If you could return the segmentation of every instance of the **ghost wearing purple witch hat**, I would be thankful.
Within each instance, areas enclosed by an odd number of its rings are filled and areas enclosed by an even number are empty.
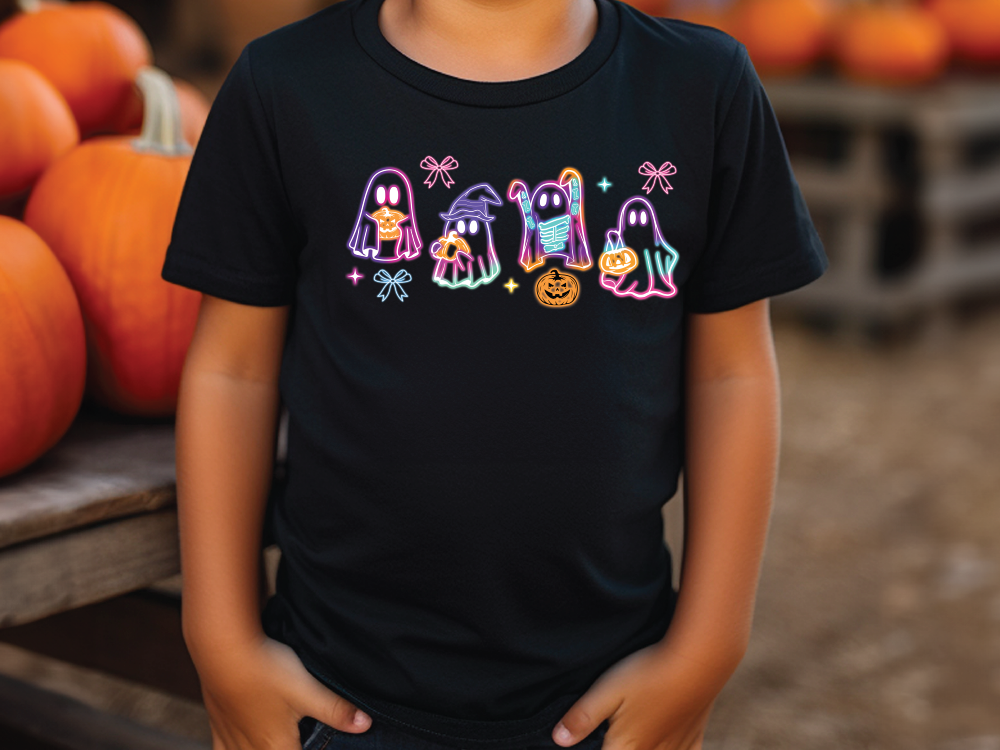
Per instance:
[[[449,288],[466,287],[472,289],[491,282],[500,274],[500,264],[494,244],[491,225],[496,217],[489,213],[489,205],[503,205],[501,200],[494,189],[487,183],[479,183],[467,189],[453,201],[448,211],[439,214],[445,222],[441,235],[431,244],[429,252],[436,261],[432,277],[438,285]]]
[[[405,173],[394,167],[383,167],[371,175],[365,188],[351,236],[347,244],[354,255],[380,262],[395,262],[415,259],[419,254],[422,243],[417,226],[412,186]]]

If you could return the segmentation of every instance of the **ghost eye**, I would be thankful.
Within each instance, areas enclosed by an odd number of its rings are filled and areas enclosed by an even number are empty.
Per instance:
[[[474,219],[469,222],[468,228],[469,234],[475,234],[478,230],[478,221]]]
[[[460,219],[457,223],[457,230],[460,234],[464,234],[466,230],[466,225],[464,220]]]
[[[548,201],[548,197],[547,193],[542,192],[540,196],[538,203],[540,207],[545,207]]]
[[[552,202],[554,206],[559,206],[561,201],[560,195],[558,193],[554,193],[553,195]]]
[[[376,190],[376,200],[378,204],[383,205],[386,200],[386,191],[384,186],[379,185]]]
[[[389,201],[392,205],[396,205],[398,203],[400,195],[399,187],[393,184],[389,189],[388,198],[389,196]]]
[[[645,225],[647,222],[647,214],[645,210],[640,211],[640,224]]]
[[[636,222],[636,212],[634,209],[630,211],[628,220],[630,225],[634,225]]]

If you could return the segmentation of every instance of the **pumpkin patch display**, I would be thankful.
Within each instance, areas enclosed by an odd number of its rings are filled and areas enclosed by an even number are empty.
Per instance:
[[[84,395],[86,370],[86,352],[84,326],[78,301],[69,277],[52,251],[34,231],[15,219],[0,215],[0,383],[0,477],[9,475],[28,465],[52,447],[67,431],[78,411]]]
[[[950,47],[944,27],[931,13],[921,6],[909,4],[870,5],[858,4],[845,9],[838,20],[832,42],[833,55],[840,71],[845,77],[864,83],[898,85],[922,83],[934,79],[941,73],[948,62]]]
[[[67,3],[21,1],[22,11],[0,25],[0,58],[19,59],[36,67],[64,96],[72,111],[83,137],[99,131],[111,131],[121,116],[121,110],[128,105],[137,72],[152,63],[152,51],[144,34],[129,16],[107,3],[94,1]]]
[[[172,79],[180,107],[183,134],[187,143],[192,146],[196,146],[206,121],[210,107],[208,99],[193,85],[181,79],[174,77]],[[123,116],[121,124],[114,131],[124,134],[140,134],[143,112],[143,99],[137,91]]]
[[[536,282],[535,287],[536,297],[541,304],[552,307],[568,307],[575,303],[579,295],[580,288],[577,278],[571,274],[554,268],[541,276]]]
[[[711,3],[706,0],[673,0],[668,16],[692,23],[713,27],[736,37],[731,3]]]
[[[62,96],[43,75],[30,65],[18,60],[0,59],[0,145],[0,198],[9,197],[28,190],[45,168],[58,157],[66,153],[79,143],[79,132],[70,108]]]
[[[731,29],[735,37],[745,45],[756,69],[763,74],[788,74],[805,72],[826,52],[828,34],[833,16],[832,9],[826,0],[738,0],[730,12]]]
[[[192,337],[201,298],[200,292],[165,282],[160,275],[192,152],[181,133],[179,105],[169,76],[153,67],[142,70],[137,80],[146,102],[142,136],[138,138],[127,136],[99,136],[88,140],[54,163],[42,176],[29,197],[24,220],[45,239],[65,267],[79,298],[86,328],[88,353],[87,391],[96,401],[123,413],[161,417],[175,412],[183,360]]]
[[[929,0],[926,7],[944,25],[957,57],[975,64],[990,64],[1000,62],[1000,0]]]

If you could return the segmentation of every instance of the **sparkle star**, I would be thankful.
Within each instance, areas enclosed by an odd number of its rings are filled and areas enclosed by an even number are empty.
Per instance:
[[[602,192],[606,193],[608,187],[612,186],[612,183],[608,181],[606,177],[602,177],[602,180],[596,185],[602,189]]]
[[[364,277],[364,275],[359,273],[355,266],[352,271],[352,274],[348,274],[347,278],[351,279],[354,286],[356,286],[359,279]]]
[[[512,277],[511,277],[507,283],[508,284],[502,285],[507,288],[510,294],[512,294],[515,288],[521,286],[515,282]]]

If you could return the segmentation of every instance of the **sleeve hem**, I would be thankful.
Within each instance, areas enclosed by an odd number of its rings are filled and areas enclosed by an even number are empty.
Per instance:
[[[197,263],[181,261],[174,255],[168,255],[161,271],[161,278],[168,282],[241,304],[260,306],[281,306],[291,304],[294,298],[291,285],[268,281],[256,281],[234,275],[225,274]]]
[[[685,311],[695,313],[709,313],[720,312],[737,308],[764,298],[786,293],[807,285],[822,276],[828,268],[829,262],[824,253],[819,253],[804,261],[800,257],[791,262],[787,260],[761,268],[759,272],[749,279],[718,287],[714,292],[703,294],[689,302],[685,302]]]

